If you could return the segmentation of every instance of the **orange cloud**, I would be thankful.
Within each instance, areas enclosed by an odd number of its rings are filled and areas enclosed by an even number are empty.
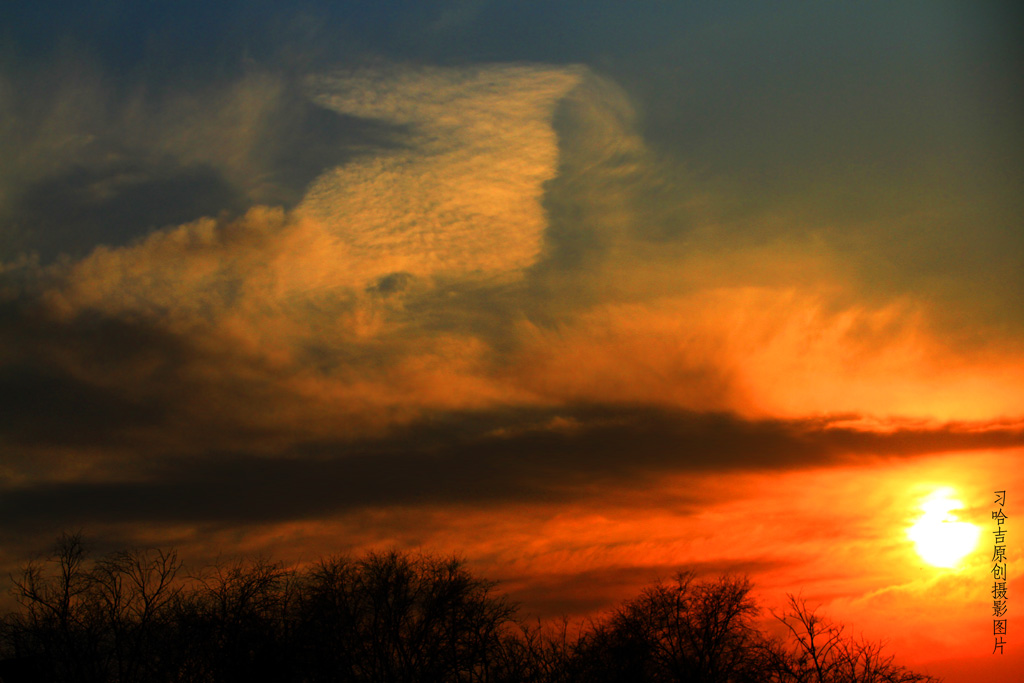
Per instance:
[[[856,413],[908,416],[940,420],[1013,416],[1020,412],[1017,388],[1024,379],[1024,369],[1015,353],[989,350],[971,352],[950,348],[936,337],[923,312],[904,302],[877,308],[858,306],[837,310],[822,297],[787,288],[723,287],[683,296],[640,303],[597,306],[550,329],[524,324],[521,363],[526,387],[557,400],[596,400],[652,403],[699,409],[735,410],[748,415],[785,415]]]
[[[447,273],[456,275],[512,273],[533,264],[540,252],[546,221],[541,204],[545,183],[557,174],[558,143],[551,123],[556,103],[580,80],[581,70],[520,66],[496,66],[461,69],[412,68],[346,73],[314,79],[311,85],[316,100],[337,111],[415,128],[419,144],[356,160],[321,177],[309,192],[299,211],[314,217],[349,246],[356,260],[388,261],[387,271],[404,271],[419,276]]]

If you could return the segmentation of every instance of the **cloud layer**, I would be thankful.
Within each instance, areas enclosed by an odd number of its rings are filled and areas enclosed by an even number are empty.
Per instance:
[[[863,285],[834,242],[781,236],[765,244],[733,239],[695,175],[653,152],[636,130],[636,115],[625,90],[584,68],[504,65],[441,68],[391,65],[347,69],[306,79],[302,90],[272,78],[249,75],[223,93],[195,102],[193,124],[174,127],[159,144],[176,151],[178,168],[213,167],[250,205],[277,192],[274,177],[243,170],[274,153],[257,146],[261,130],[288,131],[315,114],[346,128],[351,146],[310,185],[302,200],[287,208],[260,206],[151,230],[122,243],[100,244],[83,256],[40,266],[24,255],[5,264],[4,379],[11,405],[8,439],[33,457],[82,460],[74,449],[87,447],[95,464],[140,448],[192,456],[215,451],[280,454],[301,443],[378,438],[436,415],[601,405],[738,415],[755,420],[841,413],[987,422],[1020,414],[1015,395],[1023,374],[1009,337],[966,352],[936,337],[936,314],[929,302],[900,293],[884,301],[859,297]],[[133,204],[141,180],[82,171],[76,190]],[[34,185],[31,193],[59,192],[48,182]],[[214,143],[217,132],[233,127],[234,135]],[[84,228],[93,240],[110,237]]]

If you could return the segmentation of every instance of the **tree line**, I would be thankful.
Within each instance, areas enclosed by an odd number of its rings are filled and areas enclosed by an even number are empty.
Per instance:
[[[286,683],[622,683],[667,682],[738,683],[925,683],[937,680],[899,666],[880,644],[850,637],[844,630],[792,596],[787,611],[771,615],[786,628],[787,637],[770,636],[758,627],[759,612],[748,579],[729,575],[703,582],[688,572],[650,586],[606,616],[575,627],[528,622],[492,582],[473,576],[459,559],[391,552],[370,553],[358,558],[330,557],[300,571],[264,560],[226,562],[195,574],[186,571],[174,550],[128,550],[90,559],[80,535],[62,535],[49,559],[28,564],[10,583],[18,608],[0,619],[0,683],[25,681],[81,683],[225,683],[267,681]]]

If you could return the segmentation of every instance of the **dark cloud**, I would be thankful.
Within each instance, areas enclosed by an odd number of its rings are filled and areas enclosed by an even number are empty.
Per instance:
[[[170,451],[204,450],[219,442],[256,444],[279,430],[272,425],[262,426],[249,417],[259,409],[295,399],[275,382],[274,372],[244,359],[196,344],[196,340],[171,331],[152,318],[111,316],[89,309],[65,318],[52,315],[38,302],[19,301],[0,305],[0,436],[13,452],[37,458],[48,453],[70,453],[68,462],[49,474],[60,478],[63,466],[75,469],[75,462],[104,469],[127,451],[129,463]]]
[[[6,368],[0,371],[0,387],[5,398],[0,402],[0,428],[8,444],[69,445],[103,442],[109,447],[118,443],[117,433],[129,426],[150,425],[157,423],[162,412],[160,406],[134,401],[124,396],[120,390],[101,387],[68,376],[27,368]]]
[[[78,167],[32,184],[16,201],[9,219],[17,235],[22,236],[22,244],[6,246],[12,251],[35,251],[47,263],[61,253],[79,259],[98,245],[123,245],[160,227],[186,222],[208,215],[216,215],[223,211],[238,212],[244,205],[238,192],[213,168],[202,166],[177,168],[173,166],[142,168],[132,163],[98,168]]]
[[[642,488],[666,474],[788,469],[806,466],[821,466],[882,457],[902,457],[962,450],[1011,448],[1024,445],[1024,429],[1017,423],[898,426],[886,432],[860,430],[827,420],[747,420],[727,414],[706,414],[652,409],[593,406],[559,410],[528,410],[440,415],[399,430],[387,438],[292,445],[269,457],[235,452],[207,452],[198,457],[150,458],[129,481],[77,481],[10,487],[1,498],[0,516],[10,528],[29,523],[109,523],[117,521],[251,524],[327,517],[363,508],[434,505],[490,506],[516,502],[564,502],[588,498],[604,490]],[[699,492],[693,493],[692,505],[701,502]]]
[[[19,303],[0,304],[0,409],[3,438],[8,444],[65,445],[111,445],[120,439],[115,435],[128,427],[160,424],[167,416],[166,385],[147,396],[136,391],[138,382],[152,382],[154,388],[171,377],[187,352],[180,341],[151,327],[105,316],[84,314],[73,321],[60,322]],[[150,371],[130,382],[118,381],[129,368],[147,367]],[[82,367],[91,368],[89,376],[80,371]]]
[[[291,207],[299,201],[312,181],[327,169],[344,164],[361,155],[384,149],[398,148],[407,142],[410,131],[406,127],[335,112],[307,101],[298,89],[286,89],[280,104],[268,113],[263,130],[258,136],[261,147],[256,155],[264,161],[260,164],[266,169],[262,182],[270,187],[266,195],[254,197],[261,203]]]

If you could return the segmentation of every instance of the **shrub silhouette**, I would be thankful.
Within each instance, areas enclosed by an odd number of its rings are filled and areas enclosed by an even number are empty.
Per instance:
[[[770,639],[756,628],[758,612],[748,579],[727,575],[713,581],[697,581],[693,573],[680,573],[672,581],[655,583],[602,619],[594,620],[571,634],[568,619],[555,629],[530,626],[518,619],[516,607],[493,589],[495,584],[473,576],[459,559],[389,552],[327,559],[299,572],[266,560],[224,563],[194,575],[185,572],[174,551],[120,551],[90,562],[79,534],[62,535],[47,563],[29,563],[11,585],[20,608],[0,619],[0,680],[72,683],[210,683],[272,680],[285,683],[600,683],[604,682],[799,683],[925,683],[936,680],[897,666],[878,644],[847,638],[842,629],[791,597],[788,612],[774,616],[788,628],[789,639]]]

